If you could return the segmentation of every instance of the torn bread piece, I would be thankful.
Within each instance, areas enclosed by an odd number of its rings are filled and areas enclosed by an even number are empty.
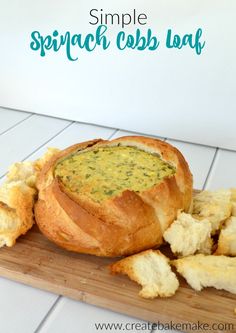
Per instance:
[[[59,149],[49,149],[43,157],[34,162],[24,161],[26,162],[18,162],[11,165],[5,181],[0,188],[0,247],[5,245],[9,246],[13,246],[16,240],[20,235],[24,234],[32,227],[34,220],[33,208],[37,196],[36,183],[37,175],[43,166]]]
[[[196,253],[196,252],[210,254],[212,245],[211,234],[211,223],[207,219],[199,220],[196,219],[189,214],[179,212],[177,218],[165,232],[163,237],[170,245],[172,252],[180,256],[187,256]]]
[[[17,181],[21,181],[25,183],[27,185],[34,188],[35,187],[36,179],[36,170],[34,166],[34,163],[29,161],[25,161],[23,162],[17,162],[11,165],[9,168],[7,176],[7,181],[6,183],[16,182]]]
[[[176,260],[174,260],[170,263],[175,266],[179,274],[181,274],[187,281],[190,286],[194,289],[198,291],[202,290],[205,287],[213,287],[217,289],[222,289],[230,292],[236,294],[236,258],[232,258],[224,256],[206,255],[200,254],[186,257]]]
[[[142,290],[139,293],[140,296],[144,298],[154,298],[158,296],[163,297],[169,297],[174,295],[179,286],[178,280],[175,274],[171,270],[169,263],[169,259],[163,255],[160,251],[156,250],[147,250],[131,256],[130,256],[119,261],[115,263],[110,266],[112,274],[118,273],[127,274],[131,280],[135,281],[142,286]]]
[[[60,149],[53,147],[48,147],[46,153],[40,158],[33,162],[34,167],[36,170],[41,171],[41,170],[48,161],[54,156],[61,151],[60,150]]]
[[[16,238],[25,233],[31,228],[34,222],[33,215],[33,207],[36,197],[36,191],[34,188],[30,187],[22,180],[10,182],[5,182],[0,189],[0,246],[14,246]]]
[[[40,158],[34,161],[30,161],[18,162],[15,163],[10,166],[7,175],[7,179],[5,183],[9,183],[18,181],[22,181],[23,182],[30,187],[35,188],[36,188],[36,179],[38,174],[46,163],[57,153],[61,150],[55,148],[51,148],[49,147],[44,155]]]
[[[193,199],[193,209],[192,214],[201,219],[208,219],[212,226],[212,234],[215,234],[217,230],[219,230],[221,226],[226,219],[231,216],[232,209],[231,194],[231,190],[220,190],[213,192],[207,191],[203,191],[196,195]]]
[[[236,217],[234,216],[233,216],[226,220],[224,227],[221,230],[219,237],[218,243],[218,247],[215,254],[219,254],[231,256],[236,256]]]

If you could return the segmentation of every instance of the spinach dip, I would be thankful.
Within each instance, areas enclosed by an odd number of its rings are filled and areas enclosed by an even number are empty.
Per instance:
[[[112,147],[101,147],[73,154],[59,161],[56,166],[54,171],[55,177],[59,178],[66,188],[73,192],[83,194],[89,197],[96,202],[100,202],[109,198],[120,194],[127,189],[138,192],[148,189],[161,182],[163,178],[172,176],[176,171],[174,167],[161,159],[158,155],[149,153],[137,148],[129,146],[114,146]]]

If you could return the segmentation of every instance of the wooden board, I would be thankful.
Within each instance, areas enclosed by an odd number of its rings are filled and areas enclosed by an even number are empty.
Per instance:
[[[125,276],[111,276],[107,267],[108,264],[115,261],[116,259],[99,258],[94,256],[72,253],[61,249],[49,241],[41,234],[36,226],[24,236],[20,238],[15,246],[11,248],[2,248],[0,251],[0,275],[7,278],[29,285],[99,306],[152,322],[175,323],[196,323],[199,321],[210,325],[214,323],[233,323],[235,328],[232,332],[236,332],[236,316],[233,311],[236,306],[236,296],[224,291],[218,291],[212,288],[205,289],[201,292],[196,292],[187,286],[184,280],[180,278],[180,287],[175,296],[165,299],[158,298],[154,300],[147,300],[143,299],[138,296],[139,286],[135,283],[131,281]],[[191,332],[187,328],[185,332]]]

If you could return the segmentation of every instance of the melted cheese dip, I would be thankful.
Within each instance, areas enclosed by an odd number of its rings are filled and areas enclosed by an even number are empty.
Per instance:
[[[55,176],[60,178],[62,182],[70,191],[75,192],[89,196],[93,200],[99,202],[109,198],[120,194],[125,190],[129,189],[137,192],[146,190],[161,182],[163,178],[171,176],[175,173],[175,168],[158,157],[158,156],[133,147],[116,146],[114,147],[102,147],[95,149],[77,153],[69,156],[58,163],[55,168]]]

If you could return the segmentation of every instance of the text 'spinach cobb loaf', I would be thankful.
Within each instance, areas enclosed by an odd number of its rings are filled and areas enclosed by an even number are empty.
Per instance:
[[[51,240],[60,246],[69,250],[101,256],[116,256],[132,254],[161,244],[163,233],[176,217],[179,209],[188,210],[191,204],[192,196],[192,177],[188,165],[180,152],[175,148],[165,142],[155,139],[137,136],[130,136],[108,141],[98,139],[74,145],[56,154],[44,167],[38,179],[39,196],[35,208],[36,221],[41,231]]]

